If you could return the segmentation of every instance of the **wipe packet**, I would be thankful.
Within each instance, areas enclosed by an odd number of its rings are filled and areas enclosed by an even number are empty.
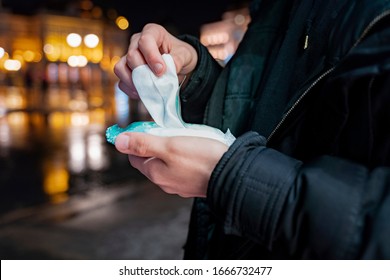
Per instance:
[[[133,82],[143,103],[154,121],[136,122],[131,123],[128,127],[122,128],[116,124],[106,129],[106,140],[114,145],[116,137],[121,133],[126,132],[142,132],[164,137],[177,136],[193,136],[209,138],[220,141],[229,146],[236,140],[229,130],[225,133],[216,128],[205,125],[193,124],[186,123],[182,120],[179,96],[180,89],[173,59],[170,54],[163,54],[163,58],[167,66],[167,70],[162,77],[157,77],[151,70],[148,65],[142,65],[135,68],[132,73]]]

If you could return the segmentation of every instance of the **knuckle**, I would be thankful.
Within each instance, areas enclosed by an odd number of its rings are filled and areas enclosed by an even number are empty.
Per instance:
[[[115,65],[113,70],[115,75],[118,77],[120,76],[120,71],[118,63],[116,64]]]
[[[135,49],[131,49],[133,48],[129,49],[126,55],[126,58],[127,62],[131,61],[134,56],[135,58],[136,53],[137,55],[137,50]]]
[[[130,42],[133,43],[137,41],[140,35],[140,33],[136,33],[132,35],[130,39]]]
[[[138,46],[141,48],[146,45],[151,41],[155,39],[154,38],[153,33],[149,32],[145,32],[141,34],[138,40]]]
[[[163,177],[161,174],[161,170],[159,170],[158,166],[153,164],[147,164],[147,168],[144,169],[145,175],[150,181],[157,185],[161,185],[163,182]]]
[[[176,155],[182,149],[178,148],[180,147],[180,142],[177,143],[176,138],[171,138],[170,141],[166,141],[165,146],[167,153],[171,155]]]
[[[118,88],[122,91],[126,93],[128,93],[127,87],[123,81],[119,81],[118,84]]]
[[[153,168],[151,164],[151,167],[150,165],[146,171],[147,174],[145,174],[150,180],[152,182],[158,185],[160,182],[160,177],[157,170],[155,169],[157,168]]]
[[[135,154],[138,156],[142,157],[146,157],[148,150],[148,146],[149,146],[147,142],[145,137],[137,137],[137,139],[133,145],[132,146],[133,149]]]
[[[169,187],[167,187],[163,185],[159,185],[162,190],[166,193],[169,194],[173,194],[171,195],[176,194],[177,194],[177,192],[171,188]]]
[[[143,31],[147,31],[151,29],[155,29],[160,30],[162,27],[159,25],[155,23],[148,23],[144,26]]]

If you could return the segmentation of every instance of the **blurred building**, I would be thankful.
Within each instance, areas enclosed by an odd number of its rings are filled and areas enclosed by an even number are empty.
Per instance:
[[[250,16],[247,2],[237,1],[240,5],[228,9],[222,16],[220,21],[205,24],[201,26],[200,35],[201,43],[207,47],[212,56],[218,60],[223,65],[227,63],[235,52],[245,33],[250,22]]]
[[[70,6],[62,12],[56,12],[46,9],[27,15],[0,9],[0,159],[11,155],[13,149],[22,149],[31,145],[32,139],[45,139],[46,144],[53,143],[59,151],[51,153],[42,159],[43,191],[54,201],[62,201],[70,187],[71,175],[84,174],[88,171],[100,171],[108,168],[109,160],[105,144],[104,131],[107,125],[116,121],[119,109],[128,117],[130,106],[127,102],[120,109],[115,92],[117,79],[113,71],[114,65],[127,50],[129,21],[113,13],[111,18],[101,17],[102,11],[92,5],[90,0],[70,1]],[[67,152],[62,151],[63,145],[66,145]],[[25,185],[16,183],[17,188]],[[121,99],[126,95],[122,92]]]
[[[34,74],[41,70],[46,72],[49,83],[71,83],[84,79],[82,72],[94,72],[94,80],[107,75],[109,79],[113,66],[124,52],[127,46],[126,33],[115,25],[100,20],[47,14],[43,13],[33,16],[25,16],[2,12],[0,16],[0,70],[3,74],[0,82],[5,83],[4,75],[19,71],[24,72],[34,68]],[[20,81],[16,79],[11,81],[17,85]]]

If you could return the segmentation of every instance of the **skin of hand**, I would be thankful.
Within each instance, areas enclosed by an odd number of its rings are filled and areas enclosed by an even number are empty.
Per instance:
[[[176,194],[182,197],[206,197],[209,179],[215,167],[223,155],[229,149],[226,145],[216,140],[200,137],[181,136],[169,137],[162,137],[144,133],[126,133],[119,134],[115,142],[116,149],[122,153],[127,154],[131,165],[138,170],[167,193],[172,194]]]
[[[114,68],[114,72],[119,79],[118,87],[130,97],[136,99],[140,99],[132,80],[132,71],[138,66],[147,64],[157,76],[163,75],[167,69],[161,54],[169,53],[173,57],[180,84],[186,76],[188,77],[195,68],[198,60],[197,52],[191,45],[178,39],[172,35],[162,26],[155,24],[147,24],[140,33],[132,34],[127,54],[121,58]]]

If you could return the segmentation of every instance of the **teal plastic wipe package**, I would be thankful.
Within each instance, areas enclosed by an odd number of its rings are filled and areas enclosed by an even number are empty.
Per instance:
[[[106,129],[106,137],[108,142],[114,144],[116,138],[120,133],[127,132],[142,132],[164,137],[177,136],[192,136],[209,138],[220,141],[229,146],[235,141],[235,137],[228,130],[225,134],[219,129],[204,125],[186,123],[182,120],[179,96],[180,89],[176,72],[176,68],[172,57],[168,54],[164,54],[163,58],[167,66],[167,71],[163,76],[157,77],[147,65],[141,65],[134,69],[132,74],[133,82],[143,103],[154,121],[135,122],[124,128],[119,127],[117,124]]]

